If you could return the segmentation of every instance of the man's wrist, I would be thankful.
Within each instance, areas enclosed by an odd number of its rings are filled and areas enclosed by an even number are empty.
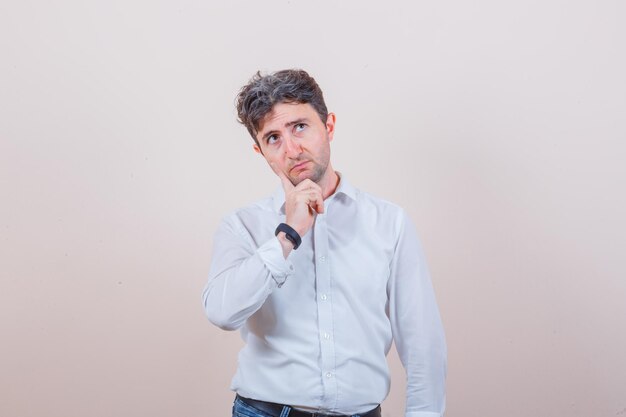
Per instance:
[[[289,248],[289,249],[293,249],[294,245],[295,246],[293,242],[287,238],[285,233],[283,232],[279,232],[276,236],[281,243],[285,243]]]
[[[285,236],[283,237],[293,244],[293,250],[297,249],[300,245],[302,241],[300,234],[294,229],[286,223],[280,223],[274,232],[277,237],[280,233]]]
[[[280,232],[280,233],[276,235],[276,239],[277,239],[282,249],[283,253],[284,259],[287,259],[289,255],[293,250],[294,245],[291,241],[286,238],[286,234],[284,232]]]

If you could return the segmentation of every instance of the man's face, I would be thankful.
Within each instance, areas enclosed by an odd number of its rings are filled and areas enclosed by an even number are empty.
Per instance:
[[[254,144],[255,151],[262,154],[268,163],[272,165],[274,169],[282,171],[291,181],[295,185],[308,178],[319,184],[329,171],[330,151],[330,142],[333,138],[334,131],[335,115],[330,113],[325,123],[320,120],[320,116],[309,103],[279,103],[274,106],[271,112],[267,114],[259,129],[257,136],[258,145]]]

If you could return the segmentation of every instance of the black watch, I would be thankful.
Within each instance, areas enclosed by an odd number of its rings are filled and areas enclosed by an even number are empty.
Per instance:
[[[277,235],[281,232],[284,232],[286,237],[293,245],[294,250],[298,248],[301,244],[302,240],[299,234],[293,228],[288,225],[284,223],[280,223],[275,231],[275,235]]]

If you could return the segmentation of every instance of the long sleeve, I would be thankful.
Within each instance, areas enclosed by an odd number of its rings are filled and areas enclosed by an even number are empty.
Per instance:
[[[389,297],[389,314],[394,339],[398,353],[407,375],[406,409],[405,417],[429,417],[442,416],[445,408],[445,385],[447,353],[444,331],[424,255],[413,225],[404,212],[401,219],[400,232],[392,262],[390,280],[388,285]]]
[[[248,318],[261,307],[273,290],[281,286],[294,269],[292,263],[284,257],[279,241],[273,236],[257,248],[249,233],[234,214],[223,220],[215,234],[212,258],[208,281],[203,292],[203,301],[206,314],[212,323],[225,330],[233,330],[241,327]]]

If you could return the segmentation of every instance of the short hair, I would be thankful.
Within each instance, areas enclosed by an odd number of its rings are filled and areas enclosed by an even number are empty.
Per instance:
[[[328,114],[322,91],[315,80],[306,71],[297,69],[287,69],[264,75],[258,71],[239,92],[236,99],[236,104],[238,115],[238,121],[245,126],[255,142],[259,145],[256,137],[262,122],[268,113],[270,113],[275,105],[281,103],[309,103],[319,115],[322,122],[326,122]]]

